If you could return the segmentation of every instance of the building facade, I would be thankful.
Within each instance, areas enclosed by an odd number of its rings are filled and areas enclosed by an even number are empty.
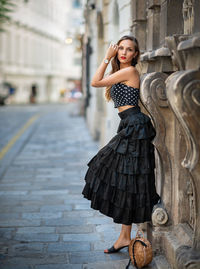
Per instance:
[[[115,42],[122,36],[126,34],[133,34],[139,41],[141,53],[140,63],[136,66],[141,74],[140,103],[142,110],[152,118],[157,134],[153,142],[156,149],[156,179],[157,189],[161,196],[161,203],[154,210],[152,217],[152,223],[148,223],[147,228],[148,238],[152,241],[155,254],[161,259],[156,259],[158,268],[174,268],[178,269],[195,268],[200,268],[200,199],[199,195],[200,187],[200,137],[198,133],[200,129],[199,121],[200,111],[200,24],[199,16],[200,12],[200,1],[196,0],[125,0],[103,0],[88,0],[85,9],[86,30],[84,38],[83,53],[83,74],[86,118],[91,133],[95,139],[99,139],[101,148],[115,134],[118,123],[117,112],[113,107],[113,103],[106,103],[104,96],[104,89],[90,87],[90,82],[93,75],[105,55],[106,50],[110,42]]]
[[[0,83],[13,85],[16,90],[14,96],[13,103],[25,103],[29,102],[30,94],[34,84],[37,88],[37,102],[55,102],[59,100],[60,94],[60,90],[67,87],[68,80],[81,80],[81,51],[77,49],[78,35],[81,34],[81,13],[82,3],[79,1],[70,1],[58,0],[60,1],[46,0],[42,1],[36,0],[17,0],[14,11],[11,15],[11,22],[5,25],[5,32],[0,33]]]

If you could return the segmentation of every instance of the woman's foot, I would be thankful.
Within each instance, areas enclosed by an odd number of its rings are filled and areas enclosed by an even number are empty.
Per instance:
[[[104,250],[104,253],[111,254],[111,253],[115,253],[119,251],[124,248],[128,247],[128,245],[124,246],[123,246],[119,248],[116,249],[113,245],[111,248]]]
[[[125,239],[121,240],[123,239],[118,239],[115,243],[111,248],[107,249],[104,250],[104,253],[113,253],[117,252],[122,249],[126,247],[128,247],[128,246],[130,242],[130,238],[129,240]]]

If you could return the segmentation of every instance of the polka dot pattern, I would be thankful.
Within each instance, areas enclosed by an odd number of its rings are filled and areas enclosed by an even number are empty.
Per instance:
[[[116,108],[121,106],[130,105],[136,106],[138,105],[139,95],[139,90],[140,89],[129,86],[128,86],[122,83],[116,83],[118,84],[114,84],[111,88],[110,94],[112,99],[114,103],[114,107]]]

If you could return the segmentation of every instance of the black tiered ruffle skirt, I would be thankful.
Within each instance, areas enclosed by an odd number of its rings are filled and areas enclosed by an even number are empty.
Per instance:
[[[149,117],[140,111],[140,107],[137,106],[118,113],[121,120],[116,134],[88,163],[89,168],[86,173],[85,178],[86,183],[82,193],[84,197],[91,201],[91,207],[96,210],[107,216],[112,217],[114,222],[129,225],[133,223],[142,223],[147,221],[151,221],[151,215],[153,207],[159,200],[160,198],[156,191],[154,170],[155,166],[154,147],[151,142],[156,133]]]

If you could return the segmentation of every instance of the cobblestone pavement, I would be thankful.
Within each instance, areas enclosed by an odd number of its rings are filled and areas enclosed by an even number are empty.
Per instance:
[[[112,245],[119,233],[120,225],[114,224],[111,219],[90,208],[90,202],[82,197],[81,191],[84,185],[84,177],[89,159],[98,151],[98,145],[91,138],[83,117],[76,116],[69,111],[76,108],[71,105],[51,105],[13,106],[0,108],[0,117],[1,129],[0,133],[1,149],[5,146],[24,124],[33,116],[38,116],[19,137],[0,161],[0,173],[1,177],[0,186],[0,269],[99,269],[106,268],[125,269],[129,256],[126,250],[116,254],[108,255],[103,253],[103,249]],[[137,227],[133,226],[133,236]]]

